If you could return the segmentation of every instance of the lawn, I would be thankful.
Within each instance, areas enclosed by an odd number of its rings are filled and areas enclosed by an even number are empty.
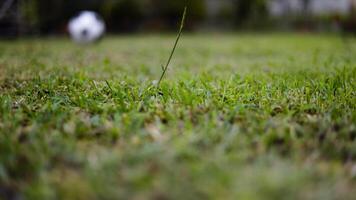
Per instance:
[[[166,63],[175,35],[142,35],[109,37],[94,45],[78,46],[64,38],[28,39],[13,41],[0,41],[0,199],[158,199],[354,199],[356,189],[356,39],[343,40],[336,35],[290,34],[187,34],[183,35],[168,72],[159,89],[155,85],[161,74],[161,65]]]

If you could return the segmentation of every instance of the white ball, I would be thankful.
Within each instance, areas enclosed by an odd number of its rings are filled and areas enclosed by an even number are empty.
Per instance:
[[[76,42],[81,43],[90,43],[95,41],[102,37],[105,31],[105,24],[101,17],[96,13],[91,11],[82,11],[79,15],[73,18],[69,21],[68,28],[70,34],[72,39]]]

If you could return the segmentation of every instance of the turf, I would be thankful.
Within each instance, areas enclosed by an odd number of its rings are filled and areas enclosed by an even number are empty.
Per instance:
[[[161,73],[161,65],[167,60],[175,35],[145,35],[110,37],[94,45],[78,46],[63,38],[33,39],[13,41],[0,41],[0,199],[206,199],[353,199],[356,192],[356,59],[355,54],[356,40],[351,38],[345,42],[335,35],[291,34],[208,34],[184,35],[181,39],[169,70],[159,89],[154,86]]]

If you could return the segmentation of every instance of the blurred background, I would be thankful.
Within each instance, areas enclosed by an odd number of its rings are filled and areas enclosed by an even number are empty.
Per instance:
[[[184,7],[187,4],[189,11],[186,28],[190,31],[234,31],[238,30],[257,31],[326,31],[356,33],[356,0],[0,0],[0,38],[16,38],[20,36],[38,36],[66,34],[67,21],[81,10],[92,10],[101,14],[106,22],[109,33],[148,32],[172,31],[176,29]]]

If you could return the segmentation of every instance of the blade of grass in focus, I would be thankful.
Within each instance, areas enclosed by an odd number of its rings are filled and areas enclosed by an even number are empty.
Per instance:
[[[175,42],[169,57],[167,62],[165,66],[162,66],[162,73],[160,78],[157,84],[158,89],[167,71],[174,54],[175,51],[181,36],[184,26],[184,24],[186,16],[187,11],[187,7],[185,7],[184,10],[181,21],[180,26],[180,28]]]

